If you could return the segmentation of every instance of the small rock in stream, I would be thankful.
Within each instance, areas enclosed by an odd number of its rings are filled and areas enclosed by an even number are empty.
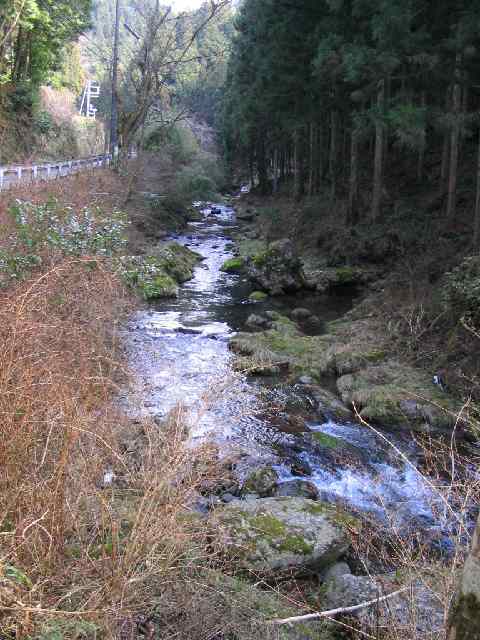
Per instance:
[[[320,499],[320,493],[317,487],[311,482],[307,480],[300,479],[294,480],[283,482],[274,489],[274,497],[283,497],[306,498],[316,501]]]
[[[314,384],[314,381],[312,377],[305,375],[306,376],[301,376],[298,381],[299,384],[302,385],[308,386]]]
[[[313,472],[312,468],[309,462],[299,457],[292,459],[291,470],[292,475],[299,476],[311,476]]]
[[[304,308],[297,308],[293,310],[291,314],[292,318],[296,321],[302,321],[306,320],[312,316],[312,314],[308,309]]]
[[[248,318],[246,322],[246,327],[253,331],[262,331],[271,328],[272,324],[269,320],[259,315],[255,314],[251,314]]]

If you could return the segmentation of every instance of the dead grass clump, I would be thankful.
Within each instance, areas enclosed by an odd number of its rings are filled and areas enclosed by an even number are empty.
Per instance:
[[[207,530],[189,510],[198,485],[205,480],[209,464],[196,465],[192,451],[185,447],[184,411],[173,412],[163,429],[147,422],[134,424],[108,403],[119,382],[125,380],[115,326],[128,305],[119,282],[105,270],[101,260],[70,259],[2,296],[0,311],[0,436],[0,626],[2,635],[20,637],[52,627],[68,638],[79,625],[92,625],[114,635],[126,621],[150,611],[156,595],[207,561],[208,540]],[[195,455],[205,458],[206,452],[199,450]]]

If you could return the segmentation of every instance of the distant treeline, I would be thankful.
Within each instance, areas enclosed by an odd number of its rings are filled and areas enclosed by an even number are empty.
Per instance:
[[[433,180],[444,197],[445,216],[451,220],[455,217],[458,167],[466,144],[480,134],[480,1],[470,0],[244,0],[236,22],[236,33],[228,75],[225,111],[225,139],[228,156],[250,167],[252,179],[257,179],[263,191],[276,190],[280,182],[291,177],[295,196],[329,191],[333,201],[341,197],[346,204],[347,224],[352,224],[361,216],[376,221],[382,213],[385,197],[385,177],[400,167],[411,181]],[[477,189],[475,208],[475,238],[478,245],[480,232],[480,193]],[[478,172],[480,189],[480,152],[477,161],[471,162],[472,177]]]

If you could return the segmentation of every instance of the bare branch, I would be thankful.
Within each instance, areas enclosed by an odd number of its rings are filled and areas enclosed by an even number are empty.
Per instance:
[[[364,602],[350,607],[342,607],[325,611],[282,619],[278,619],[270,621],[271,624],[278,625],[288,625],[300,622],[324,618],[330,618],[340,614],[352,613],[369,607],[392,598],[405,592],[410,588],[410,586],[406,586],[394,592],[369,601]]]

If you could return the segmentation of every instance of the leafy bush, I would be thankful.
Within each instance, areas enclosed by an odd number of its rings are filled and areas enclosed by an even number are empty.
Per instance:
[[[480,322],[480,256],[472,256],[464,259],[461,264],[452,271],[446,275],[446,281],[443,288],[443,300],[446,310],[453,316],[455,320],[465,317],[475,325],[478,326]]]
[[[126,244],[125,232],[128,225],[126,215],[116,210],[107,216],[99,207],[93,208],[86,207],[81,211],[77,213],[70,207],[61,208],[56,200],[51,200],[44,204],[38,205],[27,202],[18,201],[11,209],[11,213],[15,220],[17,231],[17,237],[14,241],[14,246],[21,248],[38,249],[48,246],[58,248],[63,254],[76,256],[89,254],[111,256],[121,250]]]
[[[43,110],[35,114],[34,119],[34,126],[37,131],[42,134],[47,134],[51,132],[55,125],[54,124],[53,119],[50,113],[44,110]]]
[[[0,284],[6,285],[12,279],[22,280],[35,268],[42,264],[42,253],[47,249],[58,251],[59,256],[73,256],[96,255],[110,257],[118,253],[126,246],[127,240],[125,234],[128,222],[124,214],[116,210],[108,215],[99,208],[85,208],[78,213],[70,207],[60,207],[56,199],[40,205],[18,200],[10,210],[15,223],[15,228],[10,240],[9,249],[0,252]]]
[[[214,199],[216,192],[216,184],[212,179],[203,173],[199,173],[195,167],[189,167],[183,169],[180,173],[177,179],[177,189],[180,193],[188,195],[188,200],[201,200]]]
[[[25,112],[29,114],[33,111],[33,109],[38,100],[37,92],[31,83],[25,82],[20,82],[15,85],[14,91],[9,94],[9,99],[12,111],[17,113],[20,112]]]

